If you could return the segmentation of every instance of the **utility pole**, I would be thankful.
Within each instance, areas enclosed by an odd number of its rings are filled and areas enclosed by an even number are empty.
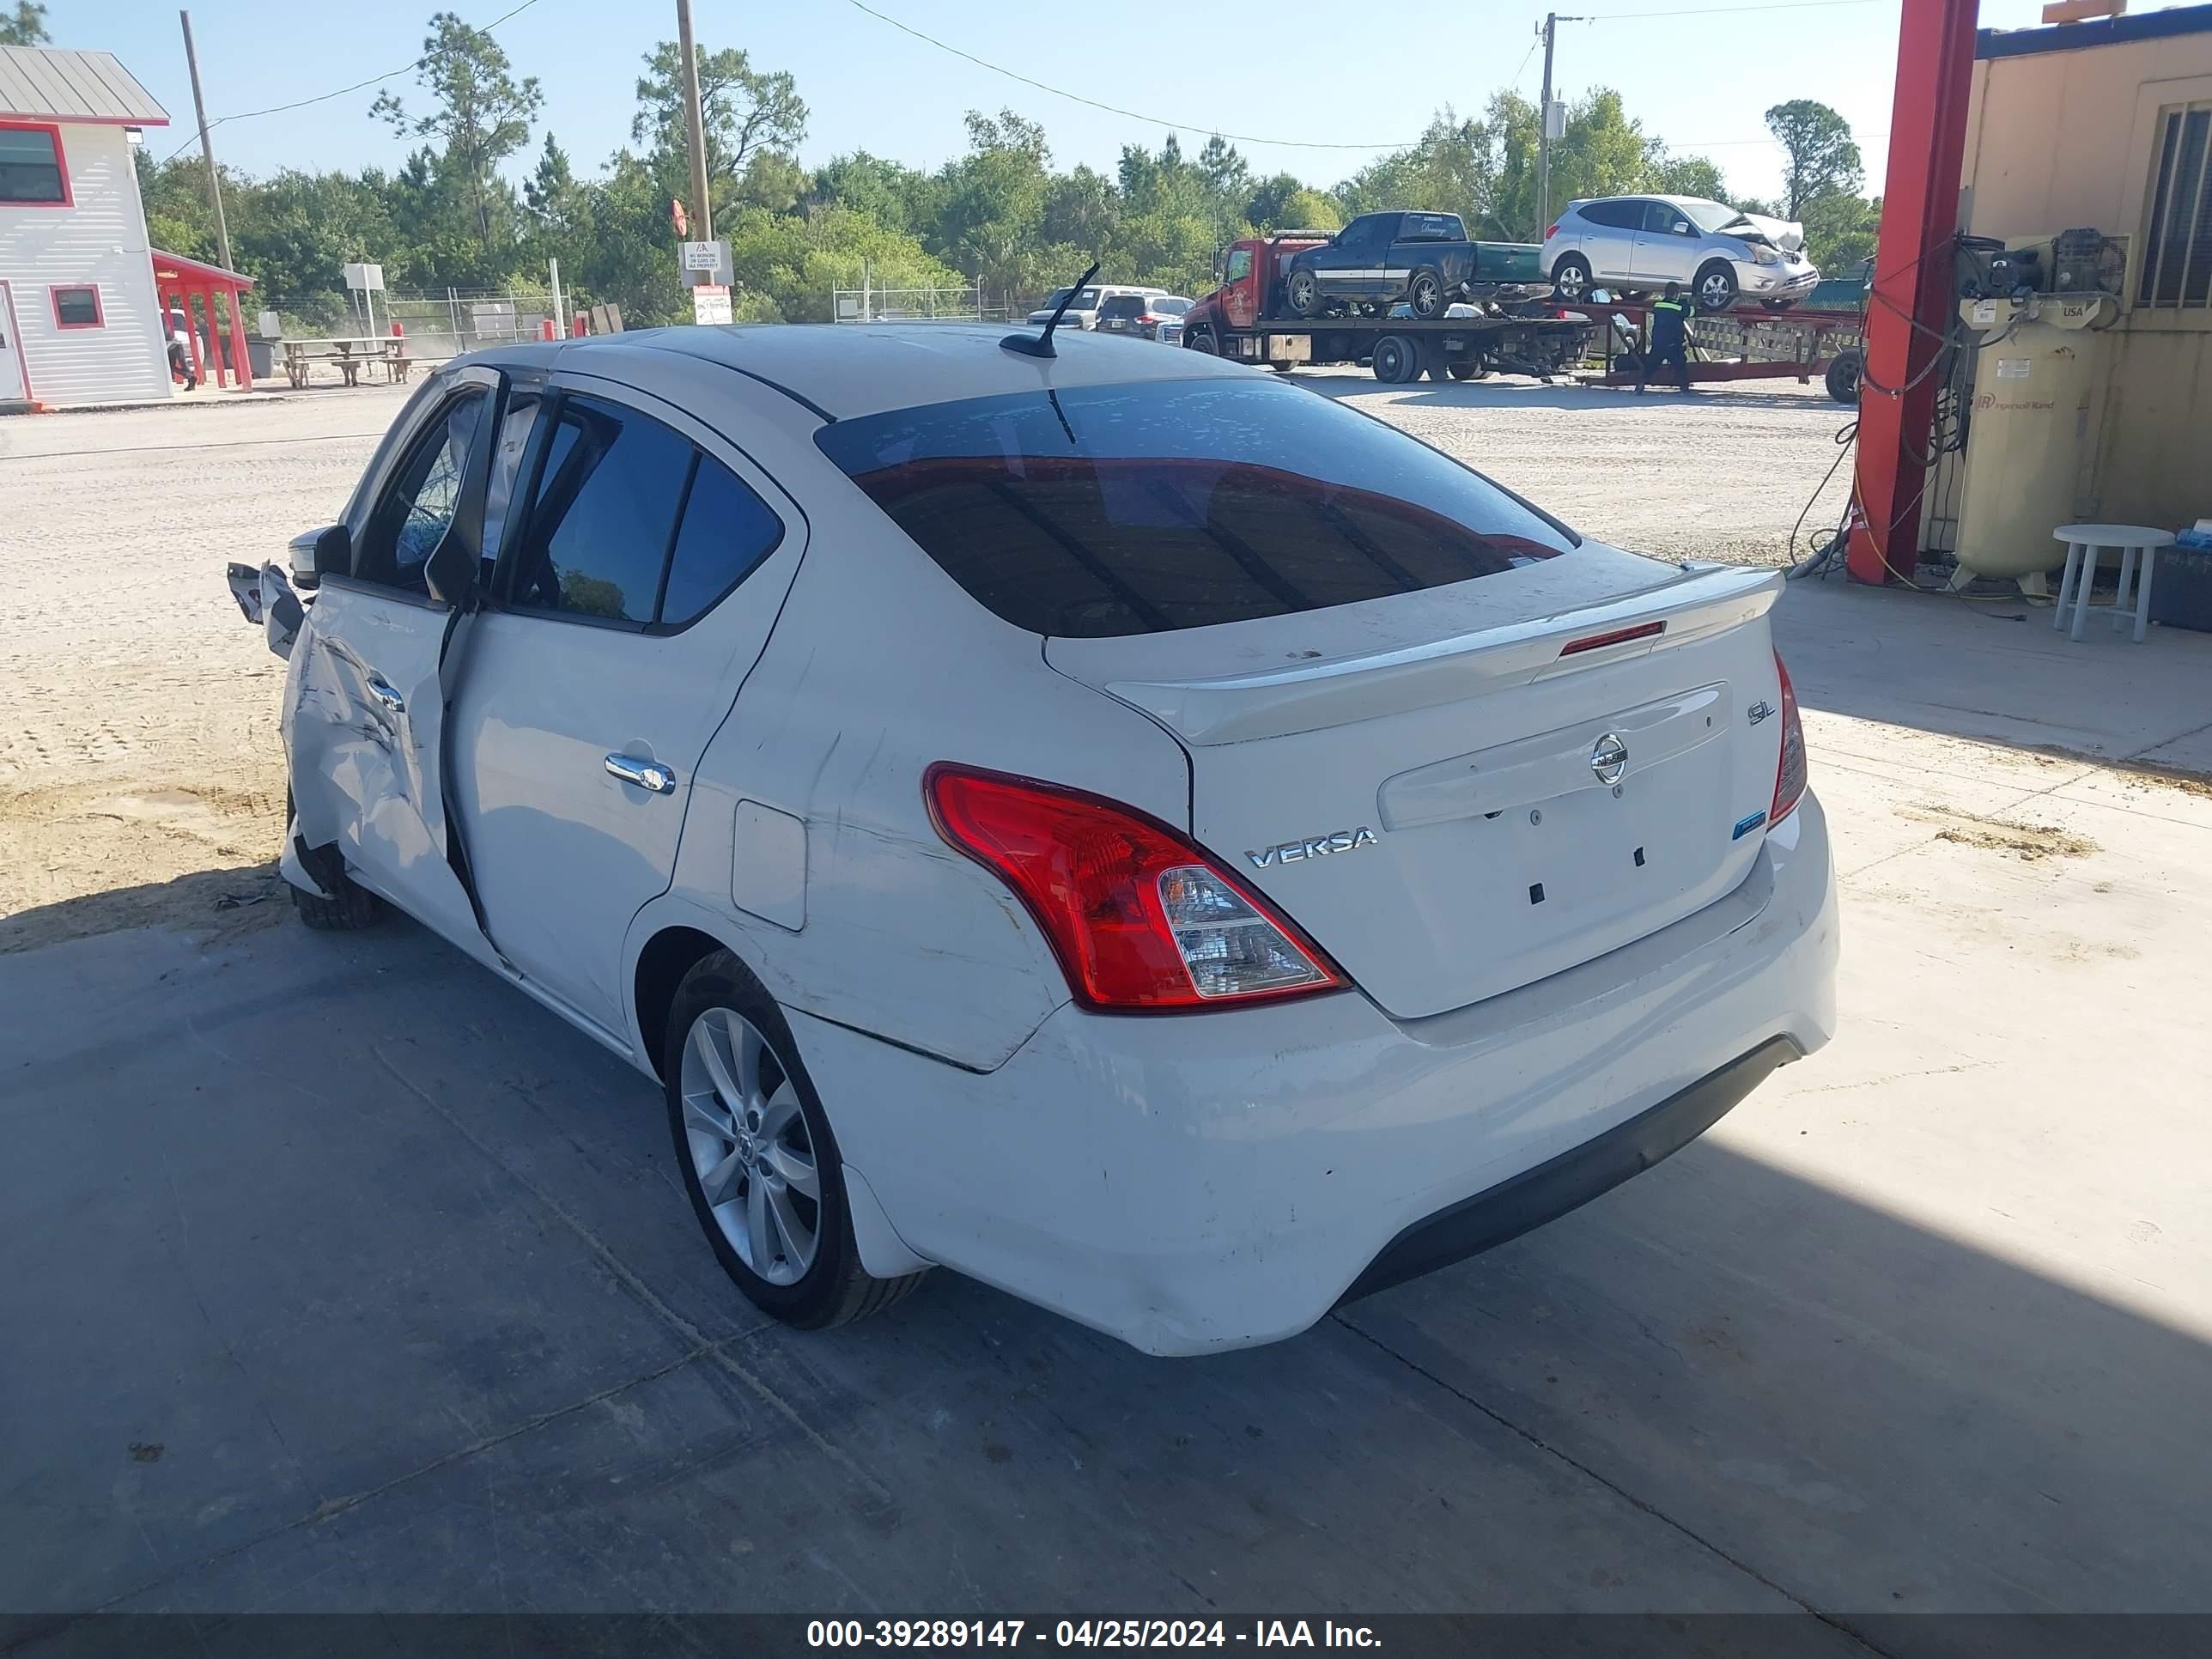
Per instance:
[[[712,241],[714,238],[703,120],[690,0],[677,0],[677,6],[692,195],[692,240]]]
[[[1584,17],[1547,13],[1540,28],[1544,55],[1539,117],[1539,214],[1534,239],[1541,241],[1550,223],[1549,204],[1550,157],[1553,59],[1556,25],[1561,21],[1587,21]]]
[[[225,270],[235,270],[228,231],[216,161],[213,154],[188,10],[180,10],[179,15],[207,179],[207,187],[216,228],[221,263]]]

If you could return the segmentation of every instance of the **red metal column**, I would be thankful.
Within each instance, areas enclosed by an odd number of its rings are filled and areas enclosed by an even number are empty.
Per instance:
[[[242,390],[250,391],[254,387],[246,334],[243,325],[243,290],[234,288],[228,290],[228,306],[232,321],[232,362]]]
[[[1869,307],[1856,454],[1856,502],[1862,516],[1852,530],[1846,558],[1850,575],[1861,581],[1910,580],[1917,556],[1921,500],[1929,477],[1937,378],[1930,367],[1944,337],[1958,328],[1951,241],[1955,233],[1977,19],[1977,0],[1903,0],[1894,99],[1880,234]]]
[[[179,289],[180,302],[186,319],[186,328],[194,380],[198,385],[205,386],[207,378],[200,345],[201,335],[200,324],[194,313],[192,303],[195,291],[188,287]]]

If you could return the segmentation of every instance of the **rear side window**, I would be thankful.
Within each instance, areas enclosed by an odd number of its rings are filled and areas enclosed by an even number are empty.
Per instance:
[[[531,508],[509,554],[507,604],[576,619],[679,628],[714,607],[781,544],[784,524],[762,498],[720,463],[696,450],[690,441],[647,414],[595,398],[568,393],[560,398],[549,428],[541,428]]]
[[[1586,204],[1581,210],[1582,217],[1601,227],[1620,228],[1642,228],[1644,204],[1642,201],[1610,200]]]
[[[781,542],[784,526],[763,499],[720,463],[702,454],[686,501],[668,571],[659,620],[672,626],[681,625],[704,613],[746,577]]]
[[[1468,468],[1391,428],[1298,387],[1240,378],[1091,386],[965,400],[840,421],[817,431],[816,444],[972,597],[1012,625],[1049,636],[1102,637],[1174,630],[1321,609],[1493,575],[1573,548],[1572,532]]]
[[[550,440],[508,594],[510,604],[605,620],[647,623],[654,619],[660,578],[684,499],[694,452],[688,441],[644,415],[592,397],[564,398]]]

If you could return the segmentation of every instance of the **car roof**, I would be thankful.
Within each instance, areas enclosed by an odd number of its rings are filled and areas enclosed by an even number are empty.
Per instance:
[[[1054,337],[1058,356],[1043,360],[1000,349],[1009,332],[1033,335],[1038,331],[1022,325],[920,322],[906,324],[684,325],[581,338],[486,354],[495,363],[584,369],[619,380],[618,359],[639,352],[678,353],[723,365],[777,388],[833,420],[967,398],[1067,386],[1249,376],[1253,371],[1212,356],[1061,327]]]

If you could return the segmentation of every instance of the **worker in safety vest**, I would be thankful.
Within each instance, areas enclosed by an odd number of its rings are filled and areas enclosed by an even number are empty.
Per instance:
[[[1667,282],[1663,296],[1650,306],[1647,348],[1639,359],[1637,392],[1643,394],[1652,364],[1674,365],[1680,390],[1686,392],[1691,390],[1687,362],[1690,324],[1694,315],[1693,303],[1680,295],[1678,282]]]

